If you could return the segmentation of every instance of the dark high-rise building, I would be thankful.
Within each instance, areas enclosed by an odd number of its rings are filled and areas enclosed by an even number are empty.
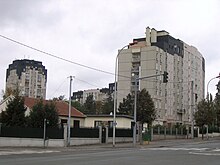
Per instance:
[[[47,69],[44,68],[46,67],[42,65],[42,62],[32,60],[24,59],[22,60],[14,60],[12,64],[10,64],[8,70],[7,68],[6,81],[6,88],[14,89],[18,86],[20,91],[20,95],[30,97],[37,98],[41,98],[45,99],[46,95],[46,91],[47,73]]]

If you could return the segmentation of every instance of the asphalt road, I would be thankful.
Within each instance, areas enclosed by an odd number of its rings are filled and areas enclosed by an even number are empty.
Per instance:
[[[61,149],[63,150],[55,149],[8,149],[0,150],[0,165],[204,165],[208,164],[213,165],[220,165],[220,140],[215,140],[213,141],[207,141],[184,143],[165,143],[160,145],[148,146],[140,146],[136,148],[126,147],[117,148],[105,147],[98,147],[100,148],[93,147],[85,148],[69,149]]]

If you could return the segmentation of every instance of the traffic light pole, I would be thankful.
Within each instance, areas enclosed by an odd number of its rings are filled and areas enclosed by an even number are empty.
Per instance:
[[[161,76],[163,75],[163,77],[166,73],[166,80],[168,77],[167,78],[168,73],[166,72],[164,72],[164,74],[159,74],[148,76],[137,78],[135,78],[135,91],[134,106],[134,119],[133,134],[133,146],[136,147],[136,137],[137,123],[136,125],[137,121],[137,83],[139,80],[155,77]],[[166,82],[168,82],[167,80]]]

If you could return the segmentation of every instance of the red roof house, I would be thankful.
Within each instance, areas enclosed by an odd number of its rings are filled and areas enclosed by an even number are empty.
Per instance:
[[[58,112],[58,115],[64,117],[68,117],[69,113],[69,104],[63,101],[53,101],[54,102]],[[40,100],[38,99],[33,98],[25,97],[25,101],[24,102],[25,106],[31,110],[34,105]],[[71,107],[71,117],[83,118],[87,117],[84,114],[75,108],[73,107]],[[43,104],[50,103],[51,101],[52,100],[43,100]]]

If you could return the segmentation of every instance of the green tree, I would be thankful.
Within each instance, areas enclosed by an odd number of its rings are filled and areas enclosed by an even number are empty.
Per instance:
[[[118,114],[127,115],[133,115],[134,106],[134,102],[133,100],[134,100],[131,94],[129,94],[125,97],[127,98],[123,98],[123,102],[121,103],[119,103]]]
[[[196,124],[197,125],[202,128],[202,138],[203,140],[203,136],[204,132],[203,134],[204,126],[207,125],[211,125],[213,121],[213,114],[212,105],[211,101],[209,101],[204,99],[198,103],[197,107],[197,111],[196,111],[194,116]]]
[[[102,114],[103,106],[103,102],[101,101],[95,101],[95,104],[96,114]]]
[[[114,101],[110,93],[107,98],[103,101],[102,114],[109,114],[114,111]]]
[[[59,117],[55,103],[55,102],[50,101],[50,102],[45,104],[44,106],[45,114],[45,118],[47,121],[47,125],[50,127],[58,127]]]
[[[142,89],[141,91],[137,93],[137,121],[138,121],[143,124],[144,123],[148,123],[146,124],[151,125],[152,123],[155,119],[155,112],[156,114],[154,103],[150,95],[146,90],[147,89]],[[130,94],[128,94],[123,100],[123,102],[119,104],[119,110],[118,108],[119,114],[129,115],[133,115],[134,107],[134,96],[133,96]]]
[[[72,106],[81,112],[82,112],[86,111],[84,110],[84,106],[78,101],[72,101],[71,104]]]
[[[95,102],[93,98],[93,95],[89,95],[86,100],[84,104],[84,108],[85,108],[83,113],[88,114],[96,114],[96,106]]]
[[[143,124],[145,123],[149,124],[148,125],[149,128],[151,126],[153,121],[155,120],[156,114],[154,103],[150,95],[146,90],[147,89],[143,89],[139,92],[137,92],[137,122],[139,123],[140,139],[141,144],[142,142],[142,135],[141,133],[143,128]],[[126,99],[123,99],[123,102],[119,104],[119,114],[129,115],[133,115],[134,107],[134,100],[132,95],[128,94],[126,97]]]
[[[1,122],[5,124],[7,126],[25,126],[26,124],[26,119],[25,115],[26,107],[24,105],[24,98],[20,96],[19,95],[19,90],[17,87],[13,92],[14,96],[10,98],[7,104],[6,110],[2,112]]]
[[[151,126],[153,121],[154,121],[156,117],[156,113],[154,103],[150,95],[146,89],[142,89],[137,96],[137,120],[142,126],[145,122],[146,124],[147,122],[148,126]]]
[[[57,127],[58,125],[58,120],[59,120],[57,111],[56,106],[54,102],[50,101],[50,103],[46,103],[44,104],[42,99],[39,100],[39,101],[35,103],[35,104],[30,112],[29,121],[29,126],[38,128],[39,127],[43,128],[44,124],[44,119],[48,120],[47,121],[47,125],[50,127]]]
[[[214,106],[216,117],[215,119],[216,123],[217,126],[220,127],[220,80],[216,86],[217,86],[217,91],[214,102]]]

